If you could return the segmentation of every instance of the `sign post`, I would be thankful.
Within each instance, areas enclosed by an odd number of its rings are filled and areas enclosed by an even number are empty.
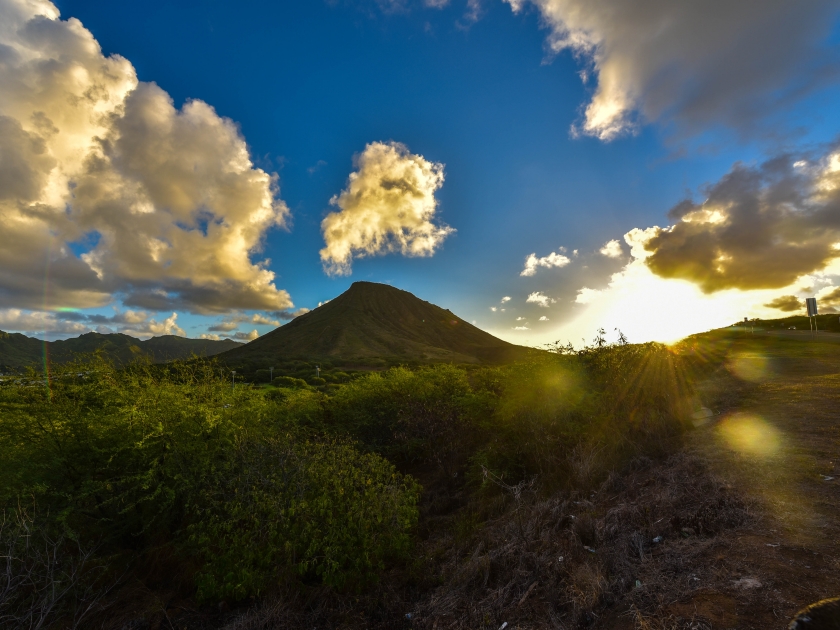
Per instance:
[[[806,298],[806,304],[809,320],[809,325],[811,322],[811,318],[813,318],[812,332],[818,333],[817,322],[816,317],[818,313],[817,303],[816,298]]]

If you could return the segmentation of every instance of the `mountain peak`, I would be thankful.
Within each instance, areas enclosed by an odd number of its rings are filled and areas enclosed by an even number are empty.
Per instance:
[[[372,358],[383,358],[393,361],[475,363],[495,363],[508,361],[526,355],[530,350],[498,339],[456,316],[452,312],[420,299],[409,292],[386,284],[357,280],[341,295],[242,347],[223,353],[225,359],[251,361],[297,359],[320,359],[337,358],[363,361]]]

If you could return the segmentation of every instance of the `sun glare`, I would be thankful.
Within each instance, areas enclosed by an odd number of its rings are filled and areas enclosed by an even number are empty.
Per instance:
[[[781,433],[764,419],[757,415],[740,413],[729,416],[719,423],[717,427],[718,434],[729,448],[745,455],[767,458],[778,454],[781,444]]]

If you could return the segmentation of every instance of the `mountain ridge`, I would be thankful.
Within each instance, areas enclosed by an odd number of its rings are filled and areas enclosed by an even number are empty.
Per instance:
[[[170,335],[165,335],[142,340],[120,333],[103,334],[94,332],[86,333],[77,337],[64,340],[45,341],[18,333],[11,333],[0,331],[0,365],[6,369],[19,368],[43,363],[45,352],[51,362],[62,363],[72,361],[80,355],[102,352],[109,358],[118,363],[126,363],[139,358],[149,358],[155,363],[159,363],[196,356],[213,356],[243,344],[230,340],[215,340],[191,339]]]

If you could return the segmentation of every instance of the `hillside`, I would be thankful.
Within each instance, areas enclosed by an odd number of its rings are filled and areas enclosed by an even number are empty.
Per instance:
[[[119,363],[125,363],[141,357],[147,357],[156,363],[188,358],[194,355],[201,356],[212,356],[241,345],[237,342],[226,340],[218,341],[198,339],[190,339],[169,335],[140,340],[130,336],[118,333],[110,334],[89,333],[70,339],[46,342],[17,333],[7,333],[0,331],[0,367],[8,369],[36,365],[43,362],[45,351],[51,362],[63,363],[72,360],[80,355],[102,352],[109,358]]]
[[[420,299],[408,292],[387,285],[368,282],[355,282],[346,292],[331,301],[246,345],[224,353],[221,358],[232,364],[239,362],[257,363],[293,359],[338,359],[363,363],[379,358],[394,361],[472,363],[501,363],[525,356],[532,350],[503,341],[470,324],[447,310]]]

